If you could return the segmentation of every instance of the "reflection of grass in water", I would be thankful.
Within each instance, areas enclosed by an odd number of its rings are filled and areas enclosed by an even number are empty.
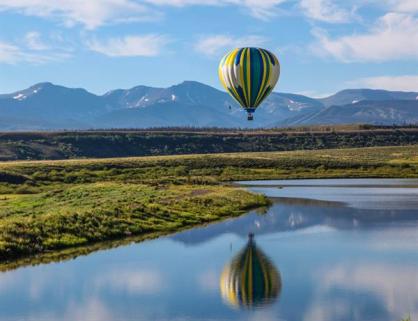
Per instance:
[[[0,264],[0,271],[8,271],[23,266],[35,266],[40,264],[44,264],[52,262],[59,262],[69,260],[81,256],[87,255],[93,252],[117,247],[123,245],[139,242],[148,239],[152,239],[162,235],[158,233],[152,233],[145,236],[129,237],[119,240],[115,240],[100,242],[89,245],[68,248],[54,251],[46,252],[9,261]]]
[[[86,245],[107,240],[171,232],[241,214],[250,208],[266,205],[268,201],[265,197],[254,195],[236,187],[221,186],[219,182],[243,179],[354,177],[418,177],[417,163],[407,161],[418,157],[418,146],[314,151],[197,155],[87,160],[0,163],[0,260]]]

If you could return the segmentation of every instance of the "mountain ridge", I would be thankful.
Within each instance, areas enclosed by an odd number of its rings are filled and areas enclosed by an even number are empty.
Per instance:
[[[197,81],[185,81],[166,88],[139,85],[128,89],[115,89],[99,95],[90,92],[83,88],[70,88],[47,82],[38,83],[22,90],[7,94],[0,94],[0,130],[47,130],[70,129],[123,128],[172,127],[183,126],[206,127],[230,127],[251,128],[321,124],[367,123],[376,124],[395,124],[418,123],[418,92],[405,92],[369,89],[346,89],[328,97],[318,99],[298,94],[273,92],[257,110],[254,122],[247,122],[245,112],[227,93]]]

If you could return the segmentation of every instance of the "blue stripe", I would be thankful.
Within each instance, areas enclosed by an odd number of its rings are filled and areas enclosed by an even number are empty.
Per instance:
[[[258,96],[260,90],[262,79],[262,71],[261,73],[262,59],[260,53],[258,49],[252,48],[250,52],[251,54],[251,95],[251,104],[250,102],[251,107],[255,107],[256,100]]]
[[[235,65],[239,65],[242,53],[243,53],[243,48],[239,49],[239,50],[236,55],[234,63]]]

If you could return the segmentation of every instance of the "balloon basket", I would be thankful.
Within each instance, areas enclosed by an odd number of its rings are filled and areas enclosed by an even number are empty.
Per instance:
[[[248,122],[249,121],[252,121],[254,119],[253,115],[249,113],[247,117]]]

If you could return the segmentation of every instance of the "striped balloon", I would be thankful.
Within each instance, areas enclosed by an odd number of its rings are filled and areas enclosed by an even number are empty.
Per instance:
[[[265,305],[273,302],[279,296],[282,286],[280,274],[268,257],[257,247],[254,240],[251,237],[246,247],[241,252],[236,255],[230,263],[226,265],[222,273],[220,281],[220,289],[222,296],[226,302],[234,307],[238,307],[251,308]]]
[[[238,48],[233,50],[222,58],[218,69],[220,81],[224,87],[235,100],[248,112],[250,121],[252,118],[252,114],[261,103],[271,92],[277,83],[280,73],[280,65],[276,56],[267,50],[259,48]]]

